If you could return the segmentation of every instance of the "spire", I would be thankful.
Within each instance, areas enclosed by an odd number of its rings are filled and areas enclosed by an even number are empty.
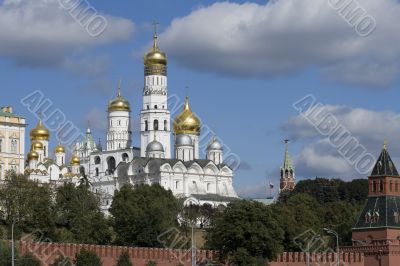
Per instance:
[[[282,169],[292,170],[293,168],[293,167],[289,153],[288,148],[288,146],[289,140],[287,139],[284,140],[285,146],[285,152],[284,159],[284,163],[282,167]]]
[[[387,146],[389,141],[385,140],[384,143],[383,148],[379,157],[372,171],[371,176],[399,176],[398,172],[388,152]]]
[[[158,34],[158,27],[159,23],[155,21],[153,23],[154,32],[153,39],[153,48],[156,49],[157,49],[158,45],[157,46]]]
[[[118,84],[118,97],[121,97],[121,79],[119,79]]]
[[[187,95],[186,98],[184,110],[186,111],[190,111],[191,110],[189,102],[189,98]]]

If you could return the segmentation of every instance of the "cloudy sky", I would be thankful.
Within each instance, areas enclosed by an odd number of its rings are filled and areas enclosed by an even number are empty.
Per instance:
[[[310,94],[336,119],[337,123],[348,131],[367,152],[377,156],[385,138],[389,141],[390,151],[396,162],[400,155],[399,77],[400,67],[400,4],[394,0],[363,0],[351,2],[376,22],[376,27],[366,36],[361,36],[359,32],[332,3],[349,2],[342,0],[215,1],[197,0],[190,1],[162,0],[130,1],[117,0],[109,1],[92,0],[88,2],[107,23],[103,31],[96,33],[75,19],[77,14],[67,8],[74,0],[2,0],[0,4],[0,48],[1,106],[12,105],[17,112],[27,117],[30,128],[36,124],[36,119],[19,101],[34,90],[41,90],[47,98],[81,129],[85,130],[89,119],[96,139],[105,139],[105,112],[108,101],[115,96],[117,80],[122,79],[123,94],[130,100],[133,109],[135,145],[139,143],[137,131],[143,81],[142,56],[151,43],[152,21],[159,21],[160,45],[169,55],[169,92],[183,99],[186,94],[190,96],[192,108],[201,118],[204,124],[215,132],[231,152],[240,156],[242,164],[235,176],[235,186],[241,196],[261,196],[266,194],[265,184],[267,179],[278,185],[279,169],[283,159],[283,138],[292,139],[290,149],[296,168],[297,179],[312,178],[316,176],[350,178],[364,178],[331,141],[296,110],[292,104]]]

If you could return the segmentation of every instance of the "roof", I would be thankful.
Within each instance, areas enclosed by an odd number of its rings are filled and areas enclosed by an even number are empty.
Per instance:
[[[270,205],[274,203],[275,203],[275,199],[273,198],[255,198],[250,200],[255,201],[261,203],[265,205]]]
[[[399,176],[398,172],[387,150],[386,145],[384,145],[384,147],[372,171],[371,176]]]
[[[199,200],[206,201],[210,201],[227,202],[231,202],[235,200],[237,200],[240,198],[232,197],[223,196],[216,194],[191,194],[190,196],[195,198]]]
[[[134,160],[139,161],[139,162],[143,167],[147,165],[149,163],[154,163],[160,166],[166,163],[170,164],[171,166],[172,167],[179,162],[183,163],[184,164],[187,169],[195,163],[199,164],[200,166],[204,168],[206,166],[211,162],[214,164],[214,162],[210,160],[201,159],[197,159],[189,161],[183,161],[176,159],[169,159],[140,157],[134,157],[133,161]],[[219,165],[215,165],[220,169],[221,169],[226,166],[229,168],[229,166],[225,164],[221,164]]]
[[[0,110],[0,116],[12,117],[23,118],[25,118],[21,116],[13,113],[5,112],[4,112]]]
[[[391,227],[400,228],[400,196],[372,196],[374,197],[369,197],[367,203],[364,208],[356,224],[354,229],[356,229],[379,228]]]

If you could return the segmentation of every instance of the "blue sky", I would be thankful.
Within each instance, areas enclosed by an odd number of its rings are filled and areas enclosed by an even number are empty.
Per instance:
[[[151,43],[152,32],[151,21],[159,21],[160,46],[169,56],[169,92],[183,98],[189,94],[192,108],[232,151],[240,156],[243,166],[235,174],[234,185],[242,196],[260,196],[266,194],[264,187],[267,178],[278,185],[279,167],[283,160],[283,139],[291,137],[290,151],[296,166],[298,179],[320,176],[350,178],[363,177],[339,155],[312,127],[299,117],[291,104],[308,94],[313,94],[319,102],[326,104],[337,118],[372,154],[377,155],[385,138],[389,139],[391,152],[395,158],[399,157],[400,140],[399,97],[398,82],[400,51],[397,23],[400,13],[397,1],[384,0],[378,9],[371,0],[363,2],[363,9],[376,19],[377,28],[370,36],[362,37],[334,10],[324,1],[277,0],[272,3],[236,1],[225,2],[207,1],[108,1],[90,0],[90,4],[107,19],[109,26],[100,38],[90,37],[56,1],[34,0],[8,0],[0,2],[0,48],[1,106],[12,105],[17,112],[27,118],[29,131],[36,123],[36,119],[19,101],[34,90],[40,90],[78,126],[84,131],[90,118],[95,139],[105,139],[104,126],[107,102],[115,96],[117,80],[122,78],[122,93],[131,101],[133,120],[137,123],[140,110],[143,81],[142,56]],[[134,143],[138,146],[139,140],[136,133]]]

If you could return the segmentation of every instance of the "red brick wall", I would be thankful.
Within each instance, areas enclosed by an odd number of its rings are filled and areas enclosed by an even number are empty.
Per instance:
[[[158,266],[177,266],[180,262],[187,266],[191,266],[191,252],[187,250],[153,249],[154,248],[135,248],[112,246],[84,245],[60,243],[42,243],[24,242],[20,241],[15,244],[21,254],[29,253],[33,253],[38,259],[42,261],[43,266],[46,266],[50,264],[61,255],[74,258],[76,253],[83,248],[88,250],[95,251],[102,261],[104,266],[114,266],[122,253],[128,251],[131,257],[132,263],[136,266],[143,266],[149,261],[155,261]],[[275,261],[270,263],[270,266],[307,266],[307,253],[285,252],[278,257]],[[335,265],[336,259],[336,254],[332,253],[311,253],[311,259],[312,265],[325,266],[330,266]],[[364,266],[364,257],[363,253],[353,252],[346,252],[341,254],[341,260],[345,266]],[[209,251],[197,251],[197,261],[212,261],[216,256],[215,252]]]
[[[155,261],[158,266],[177,266],[180,262],[185,265],[191,265],[191,252],[186,250],[152,249],[154,248],[133,248],[113,246],[83,245],[75,244],[52,243],[17,242],[16,247],[21,254],[32,253],[42,262],[43,266],[46,266],[54,262],[54,260],[61,255],[74,258],[76,253],[83,248],[96,252],[103,262],[103,266],[112,266],[116,265],[118,258],[123,252],[128,251],[131,257],[132,263],[136,266],[144,266],[149,261]],[[215,257],[215,253],[211,251],[197,251],[197,261],[211,260]]]
[[[279,256],[276,261],[270,263],[270,266],[307,266],[307,253],[301,252],[285,252]],[[336,258],[336,254],[332,253],[311,253],[310,259],[311,265],[326,266],[331,266],[336,265],[337,260]],[[342,265],[347,266],[364,266],[364,257],[363,253],[341,253],[341,259]]]

